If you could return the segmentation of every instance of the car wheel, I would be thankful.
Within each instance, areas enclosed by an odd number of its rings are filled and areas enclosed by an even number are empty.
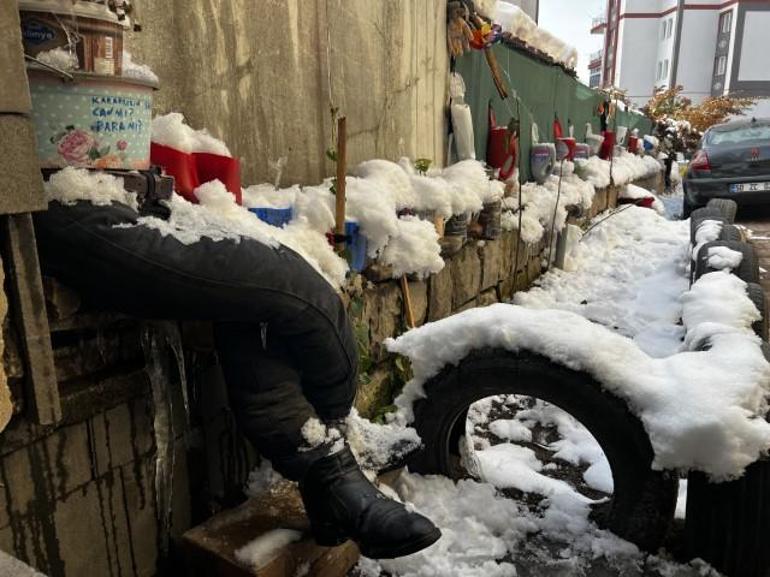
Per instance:
[[[654,453],[648,436],[639,418],[632,413],[624,401],[608,392],[587,374],[566,368],[538,355],[523,352],[517,353],[496,349],[487,349],[473,352],[455,366],[447,367],[424,385],[425,398],[414,403],[414,424],[425,445],[409,462],[410,470],[424,474],[441,474],[456,478],[470,476],[461,463],[460,445],[465,433],[466,418],[470,405],[483,398],[503,394],[518,394],[531,396],[553,404],[568,412],[588,429],[603,449],[611,467],[614,483],[614,494],[597,519],[600,524],[645,550],[654,551],[659,547],[673,518],[678,482],[676,474],[652,470]]]
[[[703,244],[698,254],[696,260],[693,280],[696,281],[705,274],[717,270],[709,265],[709,249],[716,247],[726,247],[734,251],[740,252],[742,256],[741,262],[737,268],[731,272],[747,283],[759,283],[759,267],[755,252],[752,246],[744,242],[726,241],[716,241]]]
[[[737,212],[737,204],[734,200],[719,198],[714,198],[707,203],[706,208],[713,208],[717,210],[732,224],[735,220]]]

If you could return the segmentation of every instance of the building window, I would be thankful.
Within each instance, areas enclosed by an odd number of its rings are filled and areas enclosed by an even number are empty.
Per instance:
[[[715,76],[722,76],[726,74],[727,60],[727,55],[722,55],[718,57],[716,64]]]
[[[724,12],[720,17],[720,29],[721,33],[725,34],[729,34],[731,32],[732,16],[732,11]]]

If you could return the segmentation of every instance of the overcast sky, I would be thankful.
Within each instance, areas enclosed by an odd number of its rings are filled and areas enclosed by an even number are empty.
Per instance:
[[[579,59],[577,69],[580,79],[587,84],[589,75],[587,70],[590,54],[602,48],[602,35],[590,35],[591,22],[593,17],[603,14],[606,6],[605,0],[540,0],[539,19],[539,25],[568,43],[576,47],[579,54]]]

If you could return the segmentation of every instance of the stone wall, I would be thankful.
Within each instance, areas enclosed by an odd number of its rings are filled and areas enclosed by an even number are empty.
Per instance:
[[[510,300],[516,291],[524,290],[533,284],[541,274],[548,257],[548,239],[544,238],[535,244],[521,243],[517,263],[516,254],[516,231],[504,232],[498,240],[470,240],[459,252],[448,259],[443,270],[423,281],[409,281],[409,290],[415,319],[417,326],[472,308]],[[379,283],[367,283],[366,287],[352,294],[349,308],[362,355],[360,387],[356,405],[361,413],[374,419],[388,408],[408,373],[399,360],[388,355],[382,344],[385,339],[397,336],[406,330],[404,296],[399,282],[390,281]],[[617,205],[617,187],[597,190],[592,208],[581,214],[572,213],[568,222],[582,226],[598,214]]]
[[[446,47],[445,0],[233,0],[135,0],[144,31],[131,35],[126,44],[136,60],[149,64],[161,78],[161,89],[156,96],[157,112],[182,111],[193,127],[205,127],[226,141],[234,154],[242,159],[244,184],[272,180],[267,161],[288,155],[284,183],[318,183],[335,170],[324,154],[332,142],[330,106],[337,107],[347,118],[349,164],[372,158],[428,157],[443,165],[445,148],[444,120],[449,65]]]

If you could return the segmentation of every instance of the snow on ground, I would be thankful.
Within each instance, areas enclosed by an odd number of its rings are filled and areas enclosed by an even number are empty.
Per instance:
[[[529,291],[515,294],[514,303],[530,308],[567,310],[581,315],[633,339],[643,351],[654,357],[667,356],[679,350],[685,329],[679,324],[681,313],[680,295],[689,288],[686,273],[688,262],[689,223],[680,221],[668,221],[649,209],[631,206],[619,210],[587,233],[567,258],[565,270],[552,268]]]
[[[627,399],[651,435],[658,467],[706,470],[716,479],[735,477],[770,444],[770,427],[764,420],[769,368],[749,327],[758,313],[745,294],[745,283],[723,270],[705,275],[687,292],[689,222],[668,222],[651,210],[633,207],[616,213],[589,233],[569,257],[573,272],[555,270],[545,275],[538,286],[515,301],[530,308],[502,304],[474,310],[417,329],[388,344],[391,350],[410,356],[415,376],[400,399],[396,422],[408,420],[411,401],[423,394],[419,385],[445,364],[463,358],[471,348],[491,346],[537,350],[556,361],[592,373],[604,386]],[[697,561],[684,567],[659,557],[643,555],[634,546],[597,527],[587,518],[591,504],[612,492],[612,477],[604,454],[589,432],[566,413],[542,401],[512,395],[487,398],[471,406],[467,425],[466,468],[487,483],[469,479],[455,483],[442,478],[404,474],[396,486],[399,496],[436,521],[445,536],[430,549],[409,557],[391,561],[362,560],[358,574],[365,576],[395,575],[415,577],[442,575],[645,575],[674,576],[717,575],[711,568]],[[686,489],[682,483],[676,517],[683,518]],[[570,465],[574,468],[572,477],[562,474]]]

